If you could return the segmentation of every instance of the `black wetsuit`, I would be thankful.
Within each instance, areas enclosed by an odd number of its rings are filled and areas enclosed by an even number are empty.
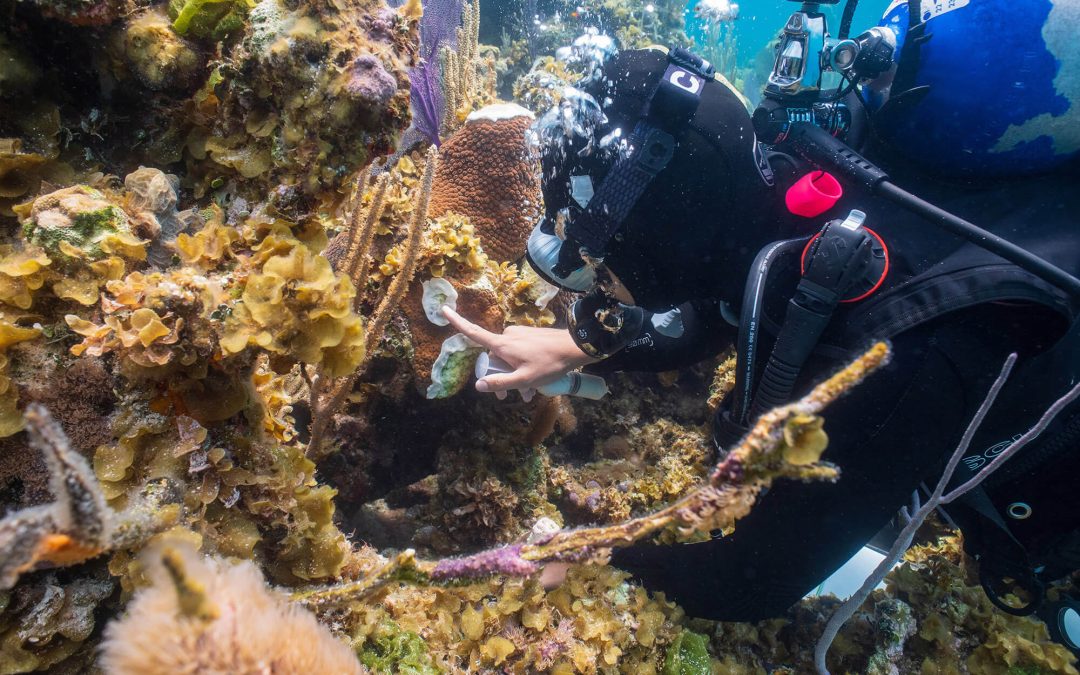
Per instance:
[[[867,224],[889,244],[892,262],[887,283],[874,298],[839,310],[800,380],[796,396],[844,363],[873,336],[891,338],[894,360],[851,395],[833,404],[825,414],[830,443],[824,458],[842,467],[842,478],[836,484],[777,483],[729,536],[698,544],[670,546],[640,545],[616,553],[614,563],[684,606],[691,615],[730,620],[753,620],[777,615],[820,583],[881,529],[924,480],[933,482],[1009,352],[1018,351],[1022,358],[1014,380],[1037,383],[1042,374],[1023,370],[1030,357],[1053,347],[1076,318],[1076,307],[1062,294],[1010,266],[989,264],[980,250],[970,254],[975,275],[998,279],[996,295],[962,279],[971,246],[888,204],[850,191],[832,211],[812,221],[797,222],[781,211],[784,177],[768,187],[753,164],[753,136],[746,113],[733,107],[734,95],[715,82],[716,95],[703,98],[693,125],[680,140],[680,153],[657,178],[624,223],[606,260],[643,308],[659,312],[679,306],[685,328],[680,338],[665,337],[646,320],[641,335],[593,369],[662,371],[699,362],[734,341],[735,329],[722,315],[722,301],[738,304],[747,272],[759,248],[771,240],[815,232],[823,223],[856,207],[868,213]],[[1080,270],[1080,193],[1075,171],[996,184],[944,180],[888,165],[897,172],[896,183],[976,223],[1036,247],[1075,274]],[[609,68],[614,87],[597,95],[612,97],[603,133],[632,123],[648,90],[648,74],[663,70],[664,55],[646,51],[625,53]],[[1080,501],[1066,479],[1063,490],[1025,488],[1024,499],[1038,512],[1056,514],[1029,524],[1025,544],[1053,537],[1038,527],[1080,526]],[[792,266],[773,281],[758,364],[763,364],[798,275]],[[1040,401],[1021,399],[1009,408],[996,407],[986,434],[1023,431],[1041,411]],[[961,281],[927,286],[916,302],[892,303],[949,257]],[[545,189],[549,209],[559,204],[563,183],[548,159]],[[1052,460],[1057,476],[1076,476],[1080,451]],[[992,434],[973,443],[992,444]]]

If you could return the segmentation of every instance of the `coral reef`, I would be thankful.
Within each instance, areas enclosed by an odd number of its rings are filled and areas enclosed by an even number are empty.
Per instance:
[[[1075,657],[1062,645],[1050,641],[1045,625],[1033,618],[1011,616],[995,608],[980,587],[974,562],[964,555],[959,537],[951,536],[909,549],[902,564],[887,575],[884,589],[876,590],[841,630],[827,659],[832,672],[959,674],[985,675],[1027,672],[1076,674]],[[755,624],[718,624],[713,631],[714,652],[726,655],[724,663],[729,672],[813,672],[813,646],[838,601],[831,596],[805,599],[784,617]]]
[[[421,247],[437,161],[436,148],[429,148],[423,176],[419,183],[415,207],[402,243],[396,249],[400,265],[374,310],[370,323],[366,328],[368,335],[368,346],[360,358],[365,359],[372,353],[382,337],[391,315],[398,307],[420,265]],[[375,200],[365,211],[362,196],[362,185],[358,185],[353,197],[345,255],[340,264],[357,284],[364,282],[371,257],[370,248],[381,217],[386,181],[381,179]],[[319,369],[310,388],[310,405],[312,417],[310,448],[317,454],[321,452],[323,435],[331,417],[351,391],[359,372],[360,360],[346,372],[336,373]],[[337,380],[331,379],[340,374]]]
[[[667,647],[680,633],[685,617],[676,606],[631,584],[626,574],[604,565],[572,568],[565,585],[547,592],[535,579],[489,579],[472,585],[432,589],[405,585],[389,588],[378,603],[364,604],[345,614],[332,609],[318,610],[327,620],[344,623],[344,630],[364,653],[386,654],[393,650],[402,655],[401,664],[426,664],[410,672],[434,672],[429,662],[440,672],[453,673],[479,669],[483,672],[588,674],[604,672],[660,673]],[[360,566],[367,571],[383,562],[369,549],[361,552]],[[391,672],[377,667],[390,662],[370,657],[366,660],[378,672]],[[412,634],[423,638],[422,648]]]
[[[527,239],[541,212],[539,166],[526,136],[533,119],[532,114],[518,106],[502,104],[483,108],[470,114],[461,128],[444,142],[440,150],[440,164],[432,194],[431,213],[435,218],[451,211],[469,218],[475,228],[486,253],[497,262],[515,261],[523,255]]]
[[[12,86],[0,96],[0,109],[18,122],[0,124],[0,209],[7,210],[9,198],[33,193],[42,178],[68,184],[102,169],[123,175],[141,163],[169,169],[181,176],[186,189],[227,202],[240,199],[252,205],[271,197],[295,219],[313,220],[340,200],[340,189],[376,155],[390,153],[409,120],[408,68],[415,62],[419,12],[394,11],[380,0],[280,2],[276,0],[176,0],[151,7],[113,0],[43,0],[16,8],[10,26],[0,30],[0,53],[12,53],[18,68],[4,69]],[[70,51],[71,62],[50,63],[44,49],[18,50],[21,41],[31,44],[45,40]],[[57,17],[73,25],[56,32],[44,17]],[[98,33],[72,26],[100,26]],[[75,172],[58,170],[69,163]]]
[[[549,306],[560,304],[555,301],[559,293],[558,289],[539,277],[528,263],[519,264],[505,263],[493,264],[490,276],[494,278],[495,291],[508,324],[532,326],[548,326],[556,323],[557,317]]]
[[[176,30],[163,8],[147,9],[131,18],[115,36],[116,44],[115,49],[130,74],[136,78],[141,85],[152,91],[186,91],[197,85],[205,67],[206,58],[194,43],[181,36],[183,32]]]
[[[731,529],[775,479],[833,480],[838,469],[822,462],[821,408],[886,358],[881,346],[798,404],[768,413],[750,437],[717,465],[703,424],[732,384],[732,359],[664,376],[611,374],[605,400],[482,396],[466,385],[478,350],[438,319],[437,304],[455,294],[458,311],[494,332],[510,324],[551,325],[553,289],[517,261],[541,205],[528,127],[576,81],[592,76],[614,44],[589,26],[607,25],[625,46],[681,41],[682,3],[587,2],[556,17],[528,1],[499,49],[481,45],[478,3],[360,0],[33,0],[8,4],[0,32],[0,259],[0,672],[404,672],[602,673],[809,672],[811,646],[838,600],[806,600],[783,621],[718,626],[694,619],[605,564],[610,550],[638,540],[684,541]],[[1037,622],[1002,615],[981,595],[954,542],[913,550],[838,637],[829,666],[845,672],[1077,672]],[[564,584],[545,589],[539,575],[549,565],[571,566]],[[497,104],[496,91],[524,106]],[[424,284],[440,291],[424,303]]]
[[[0,521],[0,549],[6,552],[0,568],[0,590],[9,590],[23,573],[34,568],[72,565],[97,556],[112,549],[138,545],[156,531],[171,525],[177,517],[175,509],[162,507],[169,495],[165,485],[149,485],[138,501],[133,501],[123,513],[116,514],[106,504],[105,495],[86,460],[72,450],[66,436],[44,408],[35,404],[27,409],[31,445],[44,455],[50,478],[50,489],[55,500],[52,504],[32,507],[12,513]]]
[[[615,523],[650,510],[681,496],[707,475],[711,456],[706,435],[698,430],[684,428],[667,420],[661,420],[632,430],[626,435],[606,439],[597,450],[604,459],[571,469],[564,467],[553,469],[550,480],[555,490],[555,500],[568,510],[581,512],[588,520]]]
[[[412,58],[410,37],[416,29],[416,21],[368,0],[340,3],[313,2],[293,8],[274,0],[262,0],[249,11],[247,27],[226,63],[218,68],[197,95],[196,127],[187,135],[186,145],[192,175],[214,176],[234,175],[272,185],[290,185],[308,195],[335,188],[376,155],[391,151],[396,133],[407,124],[408,104],[406,67]]]
[[[113,594],[116,583],[100,574],[81,577],[73,580],[62,580],[54,573],[48,573],[9,591],[0,592],[0,672],[19,673],[38,671],[64,671],[66,664],[76,664],[88,660],[90,655],[86,643],[94,633],[98,622],[97,612],[100,606]]]

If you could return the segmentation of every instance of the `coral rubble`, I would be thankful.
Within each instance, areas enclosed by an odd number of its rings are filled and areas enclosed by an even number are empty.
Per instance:
[[[838,635],[828,661],[831,672],[886,674],[893,673],[958,674],[987,675],[1013,673],[1077,673],[1074,656],[1062,645],[1050,641],[1045,625],[1034,618],[1009,616],[992,605],[979,584],[973,562],[964,555],[958,536],[948,536],[938,541],[914,547],[905,555],[904,562],[886,577],[886,588],[875,591]],[[717,624],[714,630],[713,648],[724,657],[729,672],[813,672],[813,645],[838,601],[830,596],[807,599],[789,610],[787,616],[754,624]]]

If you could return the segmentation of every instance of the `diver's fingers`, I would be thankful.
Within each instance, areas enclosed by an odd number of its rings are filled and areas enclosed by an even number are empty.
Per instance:
[[[442,306],[443,315],[454,328],[471,340],[488,349],[492,349],[496,347],[501,336],[490,332],[480,326],[473,323],[458,314],[448,306]]]
[[[506,391],[514,389],[524,389],[531,383],[532,377],[527,371],[518,370],[508,373],[494,373],[483,377],[476,382],[476,389],[481,392],[495,392]]]

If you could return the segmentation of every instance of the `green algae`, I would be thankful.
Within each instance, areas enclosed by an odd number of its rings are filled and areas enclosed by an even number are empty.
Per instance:
[[[683,630],[668,648],[665,657],[662,675],[708,675],[712,672],[709,653],[707,648],[708,640],[705,636],[688,630]]]
[[[245,27],[248,13],[253,5],[246,0],[170,0],[168,7],[169,18],[173,21],[172,28],[179,35],[219,41],[238,33]]]
[[[404,630],[390,622],[380,626],[374,636],[365,643],[364,649],[359,652],[360,662],[377,673],[395,673],[401,675],[438,675],[440,671],[433,662],[423,639],[416,633]]]

